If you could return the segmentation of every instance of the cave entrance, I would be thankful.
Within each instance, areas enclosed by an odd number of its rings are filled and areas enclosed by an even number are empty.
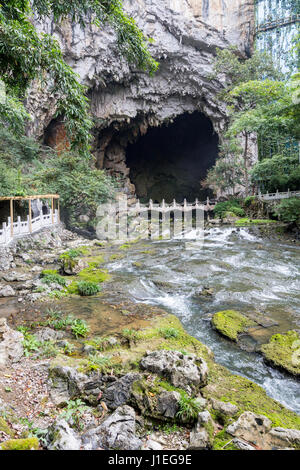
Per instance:
[[[163,199],[170,203],[174,198],[181,203],[185,197],[190,202],[198,198],[202,200],[211,195],[210,190],[202,190],[200,183],[206,176],[207,170],[214,165],[218,154],[218,137],[213,128],[211,121],[204,114],[196,112],[192,114],[184,114],[175,119],[173,123],[156,128],[151,128],[146,135],[142,136],[134,143],[129,145],[126,152],[126,163],[130,170],[130,180],[135,186],[137,195],[143,203],[151,199],[155,202],[159,202]]]

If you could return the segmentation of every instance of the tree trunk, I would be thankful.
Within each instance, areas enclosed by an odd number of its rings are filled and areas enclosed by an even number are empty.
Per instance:
[[[243,158],[244,162],[244,166],[245,182],[245,192],[246,198],[249,194],[249,181],[248,162],[248,134],[246,131],[245,136],[245,141]]]

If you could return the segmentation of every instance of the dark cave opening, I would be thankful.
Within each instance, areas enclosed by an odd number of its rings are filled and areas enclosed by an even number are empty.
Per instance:
[[[210,119],[200,112],[196,112],[192,114],[184,114],[175,119],[172,124],[150,129],[146,135],[142,136],[134,143],[129,145],[126,152],[126,163],[130,170],[130,179],[136,188],[136,194],[143,203],[151,199],[155,202],[159,202],[163,199],[170,203],[174,198],[181,203],[185,197],[190,203],[197,198],[203,200],[212,194],[209,190],[202,189],[200,183],[206,176],[207,170],[213,166],[218,154],[218,137],[214,130]]]

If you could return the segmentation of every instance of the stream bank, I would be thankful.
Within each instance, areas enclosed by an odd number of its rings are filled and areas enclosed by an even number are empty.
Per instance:
[[[75,406],[68,425],[71,429],[64,427],[80,447],[91,445],[109,445],[94,436],[83,437],[85,433],[71,422],[78,419],[86,432],[99,427],[110,417],[109,430],[113,425],[116,413],[125,413],[133,440],[133,445],[167,448],[194,448],[241,448],[243,442],[255,448],[297,447],[297,433],[285,432],[282,443],[273,428],[300,429],[299,416],[272,399],[269,394],[297,410],[299,386],[295,380],[267,366],[253,348],[249,351],[220,338],[210,327],[210,315],[231,305],[245,313],[250,309],[272,318],[275,324],[246,339],[245,344],[261,344],[274,333],[298,328],[297,294],[297,272],[290,274],[294,268],[292,260],[299,254],[297,246],[286,246],[282,259],[277,256],[278,242],[257,238],[246,229],[209,228],[203,252],[199,251],[196,244],[186,251],[181,240],[135,243],[118,246],[80,239],[66,232],[55,245],[53,240],[33,242],[31,249],[23,247],[13,258],[14,265],[4,273],[7,279],[13,279],[12,272],[32,276],[24,294],[24,280],[3,281],[25,297],[6,298],[2,304],[0,317],[6,317],[14,328],[21,325],[29,327],[32,337],[46,328],[56,331],[52,324],[45,324],[56,311],[55,322],[71,314],[85,321],[89,328],[88,336],[75,338],[68,324],[60,331],[64,337],[57,338],[50,333],[52,349],[44,346],[1,373],[1,397],[5,405],[14,407],[9,427],[16,426],[20,430],[13,437],[33,433],[28,427],[44,429],[49,440],[49,428],[57,421],[63,404]],[[60,298],[51,295],[58,287],[52,285],[50,291],[32,292],[36,287],[33,283],[40,279],[42,270],[58,268],[60,255],[81,245],[91,250],[81,258],[97,259],[99,264],[95,271],[106,272],[110,275],[102,284],[102,291],[94,297],[82,297],[64,294],[62,288]],[[185,356],[196,355],[190,359],[197,372],[200,358],[207,364],[207,379],[183,388],[169,375],[161,377],[159,370],[142,366],[143,358],[156,351],[180,351],[178,361],[185,361]],[[66,397],[64,403],[58,405],[50,383],[53,367],[64,390],[75,388],[75,395]],[[254,253],[261,263],[269,252],[264,269],[274,273],[258,289],[262,276],[257,279],[248,255]],[[139,374],[138,380],[133,380],[133,392],[113,411],[110,397],[123,396],[119,389],[136,377],[128,374]],[[245,420],[248,432],[256,418],[263,422],[264,443],[240,430]],[[21,393],[30,388],[34,396],[26,408],[18,409]],[[154,414],[158,398],[165,413],[173,413],[173,418]],[[177,414],[185,405],[191,415],[184,423]],[[36,380],[43,384],[43,393],[34,392]],[[116,383],[117,395],[105,393],[109,387]],[[91,400],[82,390],[83,384],[93,391]],[[32,386],[23,387],[22,372]],[[28,415],[31,426],[18,422]],[[278,295],[278,282],[282,283],[283,295]],[[72,343],[75,349],[71,352],[64,342]],[[210,351],[203,343],[210,346],[215,355],[215,359]],[[75,400],[82,400],[83,404],[74,405]],[[41,445],[51,446],[50,441],[45,444],[40,440]],[[181,319],[186,333],[176,317]],[[286,289],[293,281],[292,290]],[[167,355],[166,361],[175,361]],[[263,385],[265,390],[253,382]]]

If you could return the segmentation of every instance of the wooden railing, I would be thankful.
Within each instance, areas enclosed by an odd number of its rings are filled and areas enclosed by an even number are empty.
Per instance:
[[[27,220],[22,221],[20,217],[17,218],[17,222],[13,222],[13,227],[12,225],[10,216],[8,217],[8,221],[2,224],[2,229],[0,229],[0,244],[8,244],[12,239],[20,237],[24,235],[36,232],[42,228],[51,226],[59,223],[59,212],[57,209],[52,212],[52,209],[50,209],[49,214],[43,214],[42,210],[39,216],[30,220],[29,216],[27,216]]]

